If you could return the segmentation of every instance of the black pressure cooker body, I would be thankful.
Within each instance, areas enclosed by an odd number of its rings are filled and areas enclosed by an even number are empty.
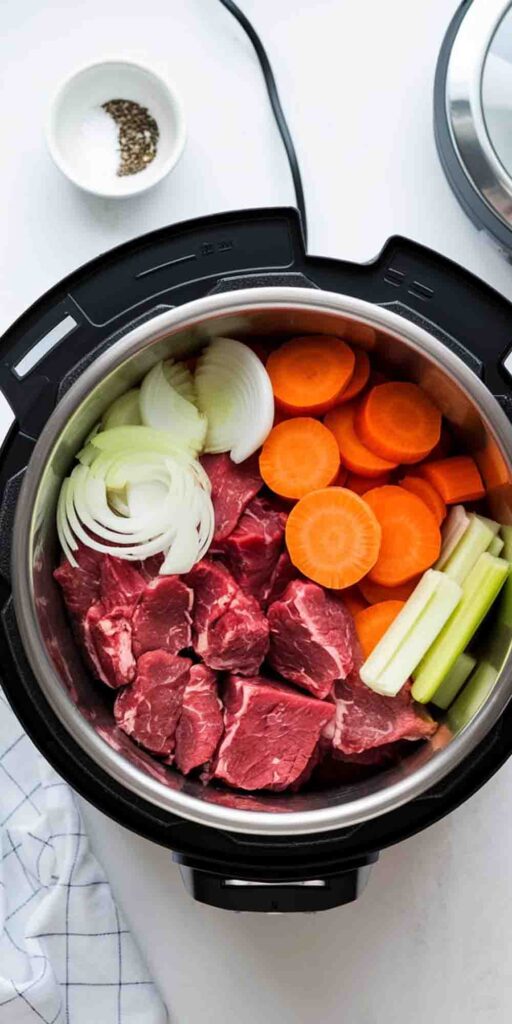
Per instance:
[[[50,763],[80,794],[120,824],[171,850],[194,899],[226,909],[274,912],[321,910],[356,899],[380,850],[422,830],[463,802],[499,768],[512,751],[512,705],[508,705],[498,721],[471,755],[434,788],[397,809],[349,828],[304,835],[250,835],[198,824],[167,812],[123,787],[92,760],[72,738],[48,703],[30,666],[19,635],[11,592],[10,565],[12,536],[17,497],[35,443],[59,399],[99,355],[132,328],[169,309],[213,293],[264,286],[322,289],[379,304],[424,327],[481,379],[510,416],[512,396],[506,362],[512,342],[512,306],[490,288],[452,262],[412,242],[393,237],[375,261],[362,265],[305,255],[299,215],[288,208],[227,213],[159,230],[115,249],[72,274],[35,303],[4,335],[1,345],[0,394],[0,454],[0,593],[2,607],[0,649],[3,689],[24,728]]]

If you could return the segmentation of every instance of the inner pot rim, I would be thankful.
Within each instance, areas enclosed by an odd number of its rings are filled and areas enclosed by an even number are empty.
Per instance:
[[[33,557],[33,521],[42,474],[64,425],[93,388],[109,373],[134,355],[182,329],[204,328],[215,317],[277,309],[281,311],[323,312],[345,317],[372,328],[385,329],[436,363],[457,382],[475,404],[505,458],[512,476],[512,433],[510,423],[494,396],[458,356],[424,329],[392,311],[360,299],[328,292],[279,287],[243,290],[206,297],[165,312],[129,332],[93,362],[67,392],[50,417],[35,446],[24,477],[16,509],[12,549],[12,581],[15,615],[26,655],[45,698],[72,739],[101,769],[139,798],[196,823],[246,834],[296,835],[323,832],[357,825],[403,806],[440,782],[482,741],[503,712],[512,694],[512,653],[508,654],[500,673],[499,682],[473,720],[441,750],[412,773],[380,791],[350,802],[308,811],[274,813],[234,809],[200,800],[193,796],[168,788],[129,762],[102,739],[75,706],[56,672],[41,634],[35,607],[32,579]]]

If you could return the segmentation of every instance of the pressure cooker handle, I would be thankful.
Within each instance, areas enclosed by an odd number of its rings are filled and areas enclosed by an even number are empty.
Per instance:
[[[359,865],[326,877],[313,877],[304,879],[270,880],[225,876],[183,863],[183,858],[175,854],[174,858],[180,865],[180,870],[186,889],[196,901],[225,910],[266,913],[311,913],[334,908],[355,901],[366,886],[372,863],[378,858],[378,854],[370,854]]]

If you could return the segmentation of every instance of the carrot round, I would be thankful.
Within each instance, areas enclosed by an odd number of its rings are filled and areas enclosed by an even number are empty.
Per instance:
[[[292,338],[271,353],[265,365],[271,380],[276,404],[292,413],[316,414],[323,413],[334,406],[351,380],[355,366],[355,356],[353,350],[340,338],[320,335]]]
[[[339,401],[343,403],[353,398],[361,392],[366,385],[368,381],[370,373],[370,362],[368,356],[364,350],[360,349],[354,350],[355,360],[355,365],[353,374]]]
[[[385,473],[375,478],[364,477],[353,473],[349,473],[346,479],[346,487],[349,489],[362,496],[369,490],[373,488],[382,486],[390,482],[390,473]]]
[[[368,574],[373,582],[390,587],[403,583],[432,566],[439,556],[441,544],[441,534],[435,517],[420,498],[400,486],[388,485],[368,491],[363,500],[369,505],[381,527],[382,539],[378,560]]]
[[[446,505],[439,493],[428,481],[418,476],[409,475],[400,480],[400,485],[411,492],[417,495],[426,505],[434,515],[439,525],[441,524],[446,516]]]
[[[309,492],[326,487],[334,481],[339,471],[340,461],[337,445],[330,431],[320,421],[306,417],[297,417],[283,422],[272,429],[263,446],[259,460],[260,473],[264,481],[270,489],[283,498],[292,499],[299,499]]]
[[[390,382],[373,387],[364,400],[359,410],[355,423],[355,429],[363,444],[385,459],[399,463],[415,463],[426,457],[439,441],[441,432],[441,412],[423,390],[415,384],[404,382]]]
[[[354,422],[356,413],[359,403],[352,402],[341,405],[327,413],[324,419],[325,426],[332,432],[338,444],[341,462],[354,474],[371,478],[378,477],[396,467],[396,463],[390,462],[375,454],[360,441],[355,431]]]
[[[418,472],[437,490],[446,504],[456,504],[467,501],[479,500],[485,496],[485,488],[479,471],[474,459],[469,456],[456,456],[445,459],[429,462],[418,468]]]
[[[367,608],[368,604],[359,591],[358,587],[354,586],[342,591],[340,594],[344,604],[351,615],[355,618],[356,615]]]
[[[367,659],[377,644],[404,606],[405,602],[396,600],[388,600],[369,607],[355,615],[355,627],[364,658]]]
[[[375,564],[379,555],[381,536],[381,529],[375,515],[367,503],[357,495],[347,489],[330,487],[309,493],[294,506],[288,517],[285,538],[291,561],[306,577],[323,586],[339,590],[355,585]]]
[[[406,601],[410,596],[416,587],[421,577],[421,574],[408,581],[395,587],[385,587],[371,581],[367,576],[359,582],[358,588],[367,602],[371,605],[384,602],[393,601]]]

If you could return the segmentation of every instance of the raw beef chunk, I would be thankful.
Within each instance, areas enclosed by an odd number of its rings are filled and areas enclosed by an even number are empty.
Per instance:
[[[287,550],[284,550],[280,555],[273,571],[268,592],[266,596],[266,603],[268,607],[275,601],[280,599],[283,595],[289,583],[296,579],[300,578],[300,573],[292,563]]]
[[[159,575],[159,571],[164,560],[163,552],[155,555],[150,556],[144,560],[136,563],[137,568],[146,582],[150,581]]]
[[[257,456],[253,456],[242,463],[236,465],[231,459],[228,453],[204,455],[201,462],[209,477],[212,488],[211,493],[215,516],[215,527],[214,542],[223,541],[236,526],[241,515],[247,505],[261,489],[263,482],[259,473]]]
[[[222,705],[218,696],[216,674],[204,665],[192,665],[184,693],[181,714],[176,732],[176,745],[175,758],[178,769],[186,774],[209,761],[214,755],[223,731],[223,720]]]
[[[418,705],[411,699],[410,686],[404,687],[396,697],[386,697],[374,692],[361,682],[357,668],[344,680],[338,681],[335,685],[336,716],[333,743],[334,749],[348,755],[361,753],[383,745],[387,746],[399,740],[414,740],[425,739],[433,735],[437,728],[437,723]]]
[[[235,787],[247,790],[269,789],[284,790],[302,776],[314,753],[320,734],[335,713],[334,704],[319,701],[281,684],[277,684],[260,677],[246,679],[230,675],[223,696],[225,711],[225,734],[218,752],[213,777]]]
[[[102,557],[101,568],[101,599],[107,609],[122,606],[134,606],[145,589],[146,584],[144,578],[133,566],[130,562],[113,556],[106,555]]]
[[[310,691],[319,698],[325,698],[331,691],[334,680],[345,677],[353,666],[354,630],[353,621],[340,598],[327,592],[316,584],[298,579],[291,582],[280,600],[274,602],[269,608],[270,644],[269,661],[275,670],[286,679]]]
[[[176,728],[180,713],[183,695],[187,682],[191,663],[189,659],[176,656],[164,651],[152,651],[142,655],[137,661],[137,673],[134,683],[120,692],[116,699],[114,707],[114,715],[118,726],[147,750],[158,755],[169,757],[174,751]]]
[[[61,588],[67,609],[72,618],[82,620],[92,604],[98,601],[100,597],[100,564],[101,554],[89,550],[84,546],[80,546],[74,555],[79,563],[78,568],[73,567],[65,558],[53,574]]]
[[[145,652],[152,650],[166,650],[173,655],[191,645],[191,612],[193,600],[192,590],[177,576],[159,576],[147,584],[133,615],[133,638],[134,652],[137,657]]]
[[[102,672],[100,678],[112,688],[116,688],[132,682],[135,676],[136,665],[132,650],[132,628],[131,619],[132,609],[128,606],[122,606],[108,611],[90,624],[90,634]]]
[[[188,574],[187,581],[194,590],[193,646],[196,652],[210,668],[218,670],[236,671],[242,674],[253,675],[257,672],[268,650],[268,623],[255,599],[244,595],[224,565],[205,559]]]
[[[272,577],[282,548],[286,519],[286,514],[274,508],[263,498],[259,497],[252,500],[239,520],[238,524],[225,541],[217,549],[230,571],[245,593],[254,596],[260,603],[266,600],[272,584]]]
[[[96,647],[94,640],[93,631],[97,623],[102,619],[105,614],[105,608],[99,601],[91,605],[87,611],[82,621],[76,624],[76,631],[82,644],[82,652],[85,656],[85,659],[96,678],[110,686],[110,680],[103,669]]]

